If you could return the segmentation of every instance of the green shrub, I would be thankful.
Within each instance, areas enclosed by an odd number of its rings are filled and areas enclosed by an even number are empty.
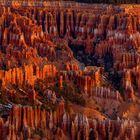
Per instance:
[[[80,91],[76,86],[68,84],[65,82],[63,82],[63,89],[61,89],[59,88],[59,84],[58,83],[52,87],[52,90],[54,90],[60,98],[61,96],[67,101],[71,101],[69,102],[75,103],[79,105],[85,106],[85,102],[86,103],[84,98],[83,98],[82,94],[79,93]]]

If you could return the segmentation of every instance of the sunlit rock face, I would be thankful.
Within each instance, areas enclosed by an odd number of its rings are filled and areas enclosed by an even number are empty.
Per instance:
[[[86,4],[71,2],[44,2],[26,1],[22,3],[12,1],[9,8],[1,2],[0,9],[0,136],[2,140],[23,140],[27,139],[36,140],[124,140],[139,140],[140,136],[139,126],[140,116],[140,54],[140,9],[139,5],[123,5],[118,6],[102,4]]]
[[[58,106],[55,112],[47,112],[47,111],[43,109],[42,111],[40,107],[30,107],[28,106],[22,107],[18,105],[13,107],[11,110],[10,115],[7,121],[5,122],[4,122],[1,117],[0,122],[0,132],[2,139],[6,138],[7,139],[20,139],[20,140],[29,138],[31,139],[35,139],[35,137],[39,137],[40,140],[42,138],[32,133],[41,133],[41,135],[48,139],[62,139],[67,140],[74,139],[72,140],[81,139],[84,137],[84,139],[93,139],[91,138],[97,139],[101,138],[102,139],[112,138],[119,139],[131,138],[132,139],[137,139],[139,130],[138,129],[139,125],[135,123],[135,127],[133,121],[124,120],[120,120],[119,118],[115,121],[105,120],[101,122],[100,122],[96,120],[89,120],[86,116],[79,114],[72,116],[64,111],[62,107],[58,104]],[[61,112],[57,112],[60,108]],[[62,115],[58,114],[61,113]]]
[[[16,68],[10,69],[6,71],[2,70],[0,72],[1,77],[2,75],[1,81],[3,86],[5,86],[10,83],[11,84],[15,84],[19,86],[22,86],[27,83],[26,82],[32,85],[34,85],[35,81],[38,79],[44,79],[45,77],[46,76],[51,77],[55,77],[56,75],[56,67],[54,65],[50,64],[46,65],[45,64],[42,68],[38,66],[28,65],[18,68]]]

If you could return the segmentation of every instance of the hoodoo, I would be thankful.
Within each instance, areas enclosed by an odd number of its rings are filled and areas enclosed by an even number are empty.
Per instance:
[[[27,0],[16,1],[18,0],[6,1],[4,0],[0,2],[0,140],[24,140],[28,139],[33,140],[139,140],[140,138],[140,54],[140,9],[139,0],[129,0],[129,4],[125,4],[128,0],[122,1],[118,0],[119,5],[114,5],[115,1],[106,1],[102,0],[102,4],[98,4],[93,0],[87,1],[81,0],[79,2],[71,1],[51,1]],[[132,1],[137,4],[131,4]],[[120,3],[124,3],[122,6]]]

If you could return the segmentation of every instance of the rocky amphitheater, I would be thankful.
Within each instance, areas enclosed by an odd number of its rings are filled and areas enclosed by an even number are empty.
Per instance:
[[[1,1],[0,2],[0,140],[140,140],[140,5],[125,5],[91,4],[61,1],[52,1],[48,2],[38,1]]]

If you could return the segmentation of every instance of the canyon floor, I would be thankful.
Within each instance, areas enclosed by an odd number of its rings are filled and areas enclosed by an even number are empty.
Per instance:
[[[140,48],[140,5],[118,5],[96,4],[88,4],[72,2],[63,2],[46,2],[42,3],[32,2],[12,2],[8,4],[0,3],[0,140],[91,140],[140,140]]]

